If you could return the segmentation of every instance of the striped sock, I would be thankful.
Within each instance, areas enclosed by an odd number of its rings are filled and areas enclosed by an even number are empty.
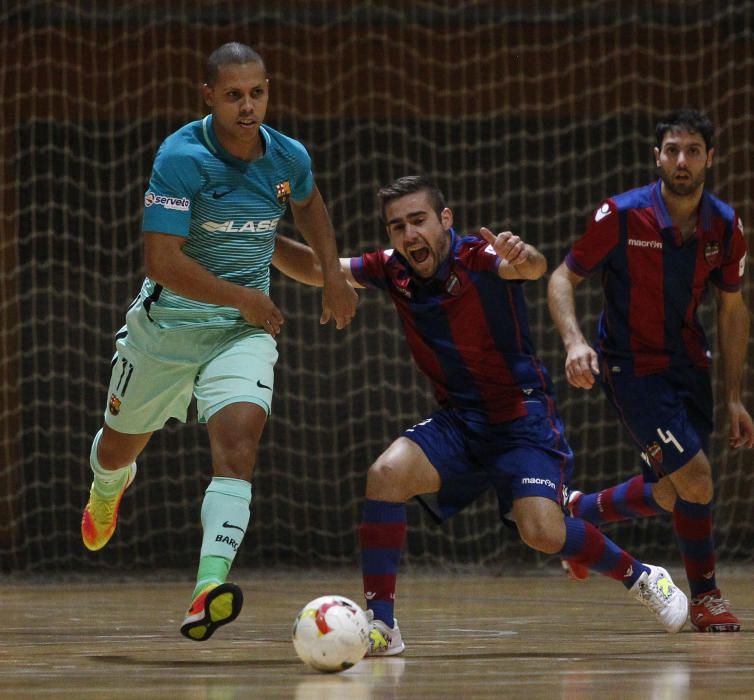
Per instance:
[[[716,561],[712,528],[712,504],[691,503],[677,497],[673,515],[673,526],[683,559],[692,598],[697,598],[716,589],[715,568]]]
[[[667,512],[658,505],[653,496],[651,483],[646,483],[640,474],[625,482],[610,488],[590,494],[585,494],[577,500],[573,508],[573,515],[584,519],[595,525],[613,522],[617,522],[652,516]]]
[[[564,559],[573,561],[610,578],[620,581],[629,590],[642,573],[650,570],[646,566],[628,554],[609,539],[593,525],[587,521],[574,517],[569,517],[565,519],[566,533],[566,541],[559,555]]]
[[[394,626],[394,604],[396,580],[401,552],[404,543],[406,530],[406,508],[404,503],[393,503],[368,499],[364,505],[362,521],[359,530],[359,538],[361,547],[363,582],[367,609],[373,610],[375,618],[381,620],[390,626]]]

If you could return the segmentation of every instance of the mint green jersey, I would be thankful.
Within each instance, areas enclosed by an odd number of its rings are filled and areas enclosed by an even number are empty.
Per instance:
[[[227,152],[216,139],[210,115],[203,119],[189,123],[168,137],[158,150],[144,201],[143,230],[186,237],[183,252],[219,278],[269,293],[270,265],[278,222],[285,212],[289,199],[300,201],[308,198],[313,188],[310,156],[302,144],[264,125],[259,128],[265,145],[263,156],[251,162],[238,159]],[[141,298],[149,317],[163,327],[168,328],[200,324],[207,326],[229,326],[245,322],[237,309],[200,302],[175,293],[146,277],[141,290]]]

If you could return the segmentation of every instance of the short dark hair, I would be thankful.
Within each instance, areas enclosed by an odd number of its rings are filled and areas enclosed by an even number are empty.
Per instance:
[[[660,119],[656,125],[656,135],[657,147],[661,148],[664,137],[668,131],[674,131],[681,130],[690,133],[697,133],[701,135],[708,151],[714,146],[714,128],[713,124],[707,115],[700,111],[692,108],[686,107],[671,112]]]
[[[437,185],[428,177],[423,175],[413,175],[399,178],[389,185],[378,189],[377,198],[379,203],[381,220],[386,224],[385,211],[388,204],[394,200],[413,193],[424,191],[428,193],[431,205],[439,217],[441,213],[446,207],[444,195]]]
[[[260,54],[249,46],[245,44],[237,42],[230,42],[222,45],[213,51],[210,55],[207,61],[205,76],[205,83],[211,87],[216,81],[220,67],[229,64],[237,64],[241,65],[249,63],[258,63],[264,66],[264,62]]]

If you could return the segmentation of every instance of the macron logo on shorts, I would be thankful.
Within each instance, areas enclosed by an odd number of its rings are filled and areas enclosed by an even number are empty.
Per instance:
[[[543,485],[556,491],[556,486],[551,480],[547,479],[531,477],[525,477],[521,479],[521,484],[536,485]]]

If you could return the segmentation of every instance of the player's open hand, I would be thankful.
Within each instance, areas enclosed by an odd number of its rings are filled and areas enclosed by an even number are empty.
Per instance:
[[[355,315],[359,299],[354,289],[341,272],[330,276],[324,280],[322,299],[322,312],[319,324],[323,325],[334,319],[338,330],[345,328],[352,320]]]
[[[509,231],[505,231],[494,235],[491,230],[483,226],[480,230],[480,234],[490,245],[498,256],[502,259],[513,265],[519,265],[526,262],[529,257],[529,252],[527,247],[523,240],[517,235]]]
[[[244,298],[242,304],[238,307],[241,314],[248,324],[258,326],[274,337],[280,333],[284,318],[281,312],[270,298],[260,290],[251,288],[244,288]]]
[[[595,382],[595,376],[600,374],[597,354],[585,341],[572,346],[568,351],[565,363],[566,376],[569,383],[576,388],[591,389]]]
[[[729,445],[732,449],[743,447],[750,448],[754,447],[754,422],[751,416],[740,401],[732,401],[728,403],[728,411],[730,424]]]

